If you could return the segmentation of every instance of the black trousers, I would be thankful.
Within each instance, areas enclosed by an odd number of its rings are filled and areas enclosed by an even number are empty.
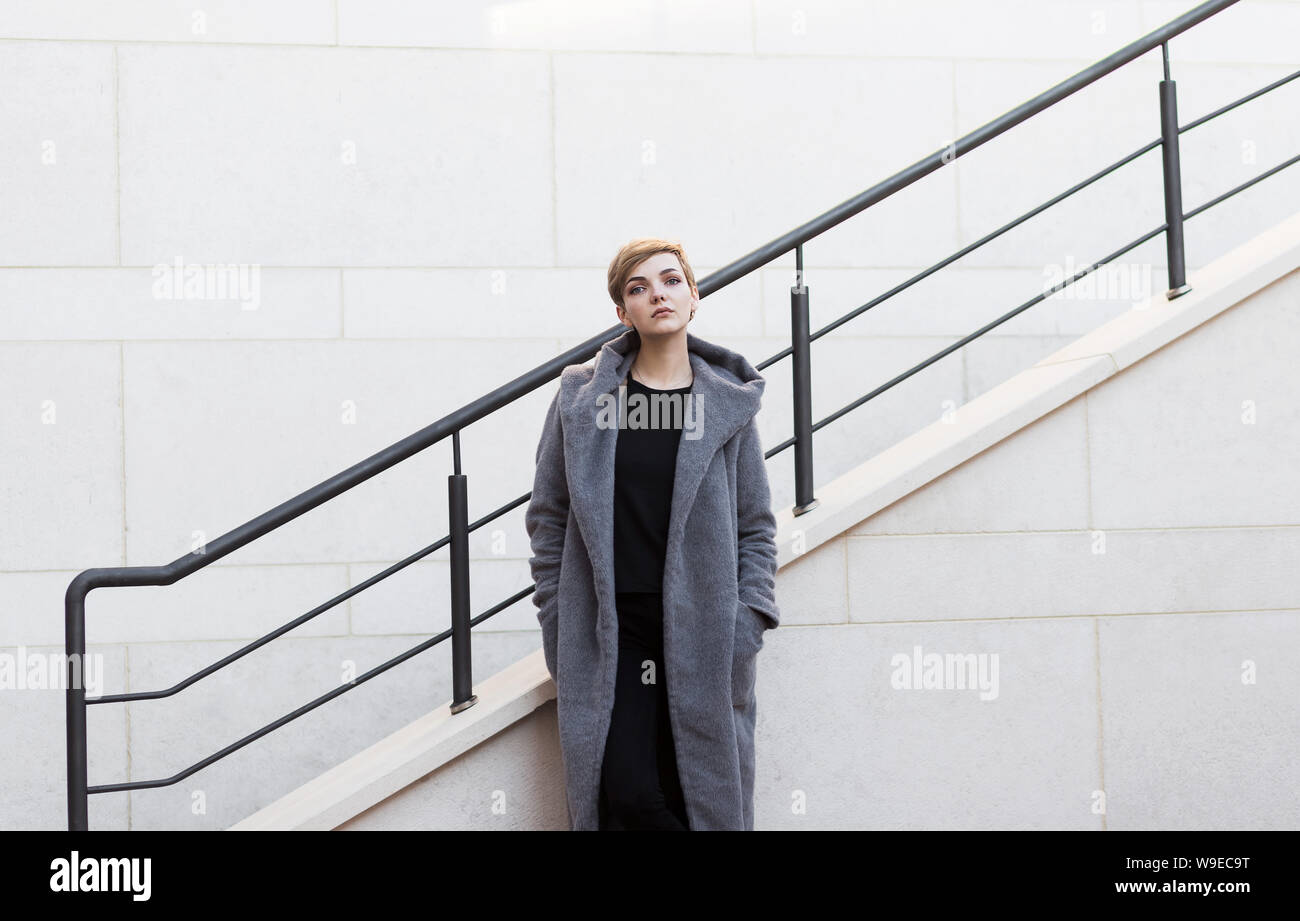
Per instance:
[[[617,593],[617,610],[619,625],[619,651],[614,708],[602,766],[599,818],[600,830],[689,830],[689,823],[678,773],[668,708],[666,671],[663,656],[663,620],[662,593]]]

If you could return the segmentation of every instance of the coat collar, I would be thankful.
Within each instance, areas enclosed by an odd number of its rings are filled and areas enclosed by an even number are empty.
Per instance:
[[[571,504],[595,571],[597,594],[606,596],[609,610],[614,605],[613,526],[615,456],[618,428],[598,421],[611,396],[616,401],[640,346],[639,332],[632,328],[603,345],[592,366],[581,366],[581,374],[563,376],[560,396]],[[766,380],[738,353],[687,333],[687,350],[694,377],[691,391],[696,414],[694,431],[684,431],[679,443],[668,531],[668,556],[680,551],[686,521],[697,492],[718,450],[759,411]]]

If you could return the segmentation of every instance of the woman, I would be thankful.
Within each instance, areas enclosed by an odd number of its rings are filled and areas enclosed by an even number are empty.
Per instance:
[[[604,345],[592,364],[565,367],[537,449],[535,482],[525,521],[534,554],[530,559],[546,664],[554,680],[570,822],[574,830],[657,828],[684,830],[752,830],[756,661],[764,630],[777,627],[775,519],[756,420],[765,381],[741,355],[686,333],[699,301],[693,272],[679,243],[643,238],[624,246],[609,265],[608,290],[627,332]]]

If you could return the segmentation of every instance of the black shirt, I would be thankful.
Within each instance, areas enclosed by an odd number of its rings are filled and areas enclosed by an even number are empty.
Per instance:
[[[659,390],[647,387],[629,375],[627,382],[627,413],[617,433],[614,496],[615,592],[661,592],[677,456],[690,386],[671,390]],[[636,404],[643,400],[643,408],[638,410]]]

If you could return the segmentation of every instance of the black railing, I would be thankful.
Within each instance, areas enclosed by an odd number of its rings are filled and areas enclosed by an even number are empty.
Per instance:
[[[466,427],[557,378],[565,366],[589,360],[605,342],[626,330],[620,323],[166,566],[97,568],[78,573],[64,596],[68,687],[66,702],[68,821],[70,831],[88,828],[88,794],[144,789],[172,785],[255,740],[450,637],[453,645],[453,713],[473,705],[470,644],[471,628],[530,595],[535,586],[516,592],[471,619],[468,562],[468,534],[529,501],[529,492],[473,522],[468,522],[467,479],[460,466],[460,434]],[[702,298],[793,251],[796,262],[796,283],[791,289],[791,345],[755,366],[759,371],[784,358],[792,357],[794,435],[765,452],[766,459],[795,447],[795,515],[814,508],[813,433],[1014,316],[1162,232],[1166,233],[1169,299],[1186,292],[1182,222],[1300,160],[1300,155],[1277,165],[1188,212],[1182,212],[1178,149],[1179,135],[1300,76],[1300,70],[1179,128],[1174,83],[1169,77],[1168,40],[1238,1],[1214,0],[1201,5],[927,157],[699,281]],[[108,695],[87,700],[79,675],[85,651],[85,598],[93,588],[170,585],[448,437],[452,438],[455,471],[449,476],[449,530],[446,536],[165,690]],[[1164,78],[1159,84],[1160,136],[1045,203],[1029,211],[813,333],[809,328],[809,292],[803,277],[803,244],[1158,46],[1164,55]],[[88,786],[86,706],[171,696],[447,544],[451,546],[451,627],[165,779]],[[1158,146],[1162,148],[1165,222],[815,423],[811,413],[811,343],[896,294]]]

